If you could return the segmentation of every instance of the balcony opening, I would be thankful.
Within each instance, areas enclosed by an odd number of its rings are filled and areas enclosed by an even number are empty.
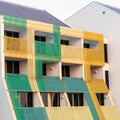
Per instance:
[[[62,65],[62,77],[70,77],[70,66],[64,65]]]
[[[11,31],[9,31],[5,30],[4,33],[5,36],[12,37],[19,38],[19,32]]]
[[[55,107],[60,106],[60,93],[51,93],[51,97],[52,101],[51,99],[52,103],[52,106]]]
[[[44,62],[42,65],[42,75],[45,76],[46,76],[46,64]]]
[[[107,44],[104,44],[104,59],[107,64],[108,62],[108,49],[107,46],[108,48]]]
[[[35,36],[34,37],[35,41],[41,42],[45,42],[52,43],[54,42],[54,38],[53,33],[44,32],[40,31],[35,31]]]
[[[33,93],[31,92],[19,92],[19,96],[21,105],[23,107],[33,107]]]
[[[84,48],[90,48],[90,44],[88,43],[84,43]]]
[[[84,102],[83,93],[68,93],[68,98],[71,106],[84,106]]]
[[[84,74],[83,76],[84,73],[83,72],[83,65],[81,64],[73,64],[71,65],[70,66],[70,77],[77,78],[83,78]]]
[[[109,90],[109,71],[105,71],[105,81],[108,88]]]
[[[91,78],[94,79],[103,79],[103,67],[101,66],[91,66],[90,68],[91,74]]]
[[[83,44],[84,48],[92,49],[96,49],[97,51],[98,47],[98,41],[92,40],[84,40],[84,46]]]
[[[44,106],[46,106],[47,108],[48,104],[48,93],[41,93],[42,98]]]
[[[82,46],[82,42],[80,38],[73,37],[67,36],[61,36],[60,40],[61,38],[61,45],[74,46],[81,47]]]
[[[52,107],[56,107],[60,106],[60,93],[52,92],[48,93],[41,93],[42,99],[45,107],[51,106]]]
[[[102,93],[98,93],[96,94],[99,104],[102,106],[104,106],[104,94]]]
[[[83,72],[83,65],[79,64],[69,64],[63,63],[62,66],[61,72],[62,70],[61,74],[62,72],[62,77],[68,77],[79,78],[83,77],[84,73]]]
[[[34,37],[35,41],[46,42],[46,37],[45,36],[41,36],[35,35],[35,39]]]
[[[20,65],[19,61],[14,61],[6,60],[5,63],[5,72],[8,73],[12,73],[19,74],[20,72],[20,67],[19,63]]]
[[[67,40],[65,40],[61,39],[61,45],[69,45],[69,41]]]
[[[44,61],[43,60],[42,67],[42,75],[45,76],[59,76],[60,72],[59,74],[59,63],[57,62],[50,62],[46,61],[48,62]]]

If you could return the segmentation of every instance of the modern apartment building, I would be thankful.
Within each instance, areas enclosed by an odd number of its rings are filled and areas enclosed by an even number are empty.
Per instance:
[[[49,14],[45,11],[41,11],[16,5],[4,2],[0,2],[1,8],[3,7],[2,12],[0,11],[0,69],[0,105],[1,103],[0,112],[0,119],[3,120],[80,120],[78,119],[87,120],[120,120],[120,118],[114,105],[109,91],[108,67],[105,63],[106,59],[107,59],[106,54],[104,47],[104,38],[102,34],[95,33],[91,32],[72,29],[64,23],[60,21],[56,18]],[[25,11],[21,14],[20,10]],[[8,5],[9,10],[6,9]]]
[[[120,87],[119,88],[120,80],[120,61],[119,63],[120,59],[118,52],[119,50],[120,52],[120,21],[120,9],[118,8],[113,7],[109,5],[107,5],[97,2],[94,1],[89,4],[75,13],[75,14],[70,16],[70,17],[65,20],[67,24],[75,29],[81,29],[94,32],[103,34],[106,39],[107,39],[105,42],[105,46],[108,51],[108,58],[106,62],[106,63],[109,67],[109,88],[111,92],[111,95],[116,106],[119,111],[119,115],[120,113],[120,91],[119,93]]]

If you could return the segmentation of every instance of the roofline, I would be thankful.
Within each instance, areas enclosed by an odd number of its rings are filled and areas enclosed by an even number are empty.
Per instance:
[[[38,10],[42,11],[46,11],[43,9],[41,9],[29,6],[25,5],[17,4],[19,3],[9,2],[5,0],[3,1],[4,0],[0,0],[0,2],[11,4],[17,6],[23,7],[35,10],[36,10],[40,11]]]
[[[114,6],[107,4],[101,3],[103,2],[95,1],[97,3],[106,7],[109,6],[107,7],[111,7],[115,8],[120,9],[119,7]]]
[[[33,11],[42,12],[50,18],[50,20],[54,21],[54,22],[53,22],[52,23],[50,22],[50,23],[49,22],[45,22],[45,23],[49,23],[49,24],[58,24],[59,26],[71,27],[68,25],[66,23],[50,13],[52,14],[45,10],[42,10],[38,8],[34,8],[30,6],[27,6],[27,5],[20,5],[18,3],[9,2],[5,0],[4,2],[3,0],[0,0],[0,2],[1,4],[8,4],[8,5],[12,5],[21,8],[21,9],[23,8],[23,9],[26,8],[26,9],[29,9]],[[39,22],[44,22],[44,21],[39,21]],[[29,19],[29,20],[32,20],[32,19]],[[57,21],[55,22],[55,21]],[[52,17],[52,18],[51,18]],[[35,21],[35,20],[34,20]],[[37,20],[38,21],[38,20]]]
[[[110,10],[115,13],[120,15],[120,13],[110,8],[111,7],[118,9],[120,9],[120,8],[113,6],[109,6],[111,5],[104,4],[100,2],[96,1],[96,4],[101,5],[99,6],[105,7],[105,8]]]
[[[108,7],[107,6],[107,4],[104,4],[100,2],[94,0],[94,1],[91,2],[76,12],[64,20],[65,21],[71,17],[76,14],[83,9],[84,9],[90,5],[90,4],[94,3],[102,6],[103,7],[104,7],[118,14],[120,14],[120,13],[116,12],[118,11],[113,10]],[[115,8],[120,9],[120,8],[113,6],[108,5],[109,6]]]
[[[80,11],[88,6],[93,3],[97,1],[93,1],[89,3],[76,12],[75,13],[71,15],[67,18],[63,21],[65,21],[71,17],[76,14]]]
[[[50,15],[56,19],[60,22],[61,22],[67,26],[65,27],[71,27],[68,25],[63,21],[62,21],[50,13],[45,10],[44,10],[46,13]],[[60,24],[60,26],[61,26],[61,25]]]

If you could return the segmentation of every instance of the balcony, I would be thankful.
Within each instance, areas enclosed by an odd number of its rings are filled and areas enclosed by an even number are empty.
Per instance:
[[[93,120],[92,114],[91,113],[89,107],[85,106],[81,106],[83,107],[48,107],[47,106],[46,111],[48,115],[48,118],[51,120],[74,120],[78,119],[81,120],[79,119],[84,120]]]
[[[14,108],[14,110],[16,114],[17,120],[48,120],[46,112],[44,108],[38,108],[40,107],[34,108],[36,107],[32,108],[23,108],[19,107],[21,108]]]
[[[4,39],[4,52],[5,56],[10,57],[25,58],[27,58],[28,49],[27,44],[27,40],[26,40],[19,38],[9,37],[5,36]]]
[[[36,41],[35,44],[35,49],[36,59],[44,60],[53,61],[60,61],[61,56],[59,55],[61,55],[60,51],[61,53],[60,48],[60,46],[56,44],[53,43],[41,42]]]
[[[83,49],[78,47],[72,46],[61,45],[61,52],[62,62],[68,63],[72,63],[81,64],[83,63]]]
[[[120,117],[118,112],[117,111],[115,106],[101,106],[102,111],[105,117],[105,120],[120,120]]]
[[[103,50],[99,50],[91,49],[84,48],[84,57],[85,63],[92,65],[104,65],[104,54]]]
[[[90,91],[96,93],[108,93],[109,91],[106,84],[103,79],[92,79],[92,81],[86,83]]]
[[[38,87],[41,92],[64,92],[65,90],[62,80],[61,81],[59,77],[51,76],[42,76],[44,77],[39,77],[41,78],[37,79],[36,83],[37,82]]]
[[[27,75],[23,74],[15,74],[7,73],[5,77],[7,84],[9,92],[10,91],[31,91],[31,89]]]

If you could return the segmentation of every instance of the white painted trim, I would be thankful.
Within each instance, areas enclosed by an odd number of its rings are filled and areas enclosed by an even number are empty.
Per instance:
[[[85,80],[85,64],[82,64],[83,66],[82,65],[83,69],[83,76],[82,74],[83,77],[84,82]],[[84,47],[84,39],[82,37],[81,42],[82,46],[81,44],[82,50]],[[83,54],[83,61],[85,61],[84,56],[84,50],[82,54]]]
[[[115,105],[110,94],[111,94],[111,91],[109,91],[108,95],[110,99],[112,105]]]
[[[66,92],[62,93],[64,94],[67,104],[69,107],[71,106],[69,100]]]
[[[43,102],[42,97],[40,93],[41,92],[37,92],[38,97],[41,105],[41,107],[45,107]]]
[[[104,38],[104,44],[108,44],[108,39]]]
[[[62,65],[61,67],[61,62],[59,62],[59,76],[61,81],[62,79],[62,67],[61,69]]]

